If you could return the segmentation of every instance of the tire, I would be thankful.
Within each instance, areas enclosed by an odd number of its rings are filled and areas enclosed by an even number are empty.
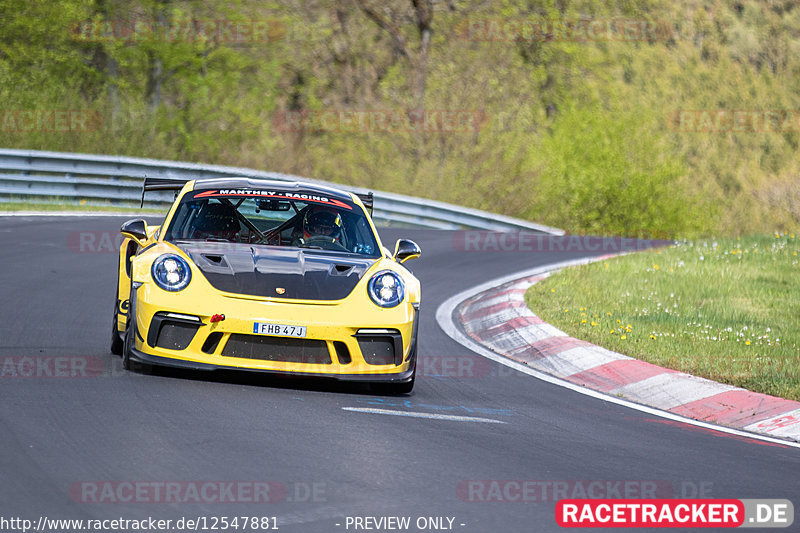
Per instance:
[[[113,314],[110,349],[111,353],[115,355],[123,355],[124,342],[123,338],[119,335],[118,330],[119,308],[120,304],[119,297],[119,272],[118,274],[114,300],[115,304]]]
[[[135,317],[133,314],[133,309],[132,305],[129,305],[128,316],[125,333],[122,354],[122,360],[123,368],[127,370],[133,370],[133,365],[130,357],[134,344],[135,334]]]
[[[123,338],[119,335],[118,330],[119,301],[115,302],[115,309],[113,314],[110,349],[111,353],[119,356],[123,354],[124,342]]]
[[[135,292],[132,287],[129,301],[128,314],[128,318],[126,322],[126,328],[122,353],[122,360],[123,368],[127,370],[140,372],[146,370],[146,366],[133,361],[131,358],[132,351],[135,344],[135,340],[137,333],[136,329],[135,308]]]

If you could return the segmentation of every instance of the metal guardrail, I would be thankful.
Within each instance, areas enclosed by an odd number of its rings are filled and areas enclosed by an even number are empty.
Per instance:
[[[127,157],[8,149],[0,149],[0,205],[4,202],[34,201],[38,203],[71,203],[94,206],[140,207],[143,177],[154,177],[192,179],[228,177],[233,176],[284,181],[301,181],[337,187],[359,193],[367,193],[367,189],[320,181],[282,173],[259,171],[255,169]],[[565,234],[562,230],[527,221],[426,199],[378,191],[374,191],[374,208],[373,219],[379,224],[444,229],[477,229],[495,231],[521,230],[558,235]],[[165,208],[173,202],[173,194],[169,192],[150,192],[144,201],[147,207]]]

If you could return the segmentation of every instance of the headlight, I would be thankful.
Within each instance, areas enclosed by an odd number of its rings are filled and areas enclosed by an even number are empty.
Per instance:
[[[167,291],[174,292],[180,291],[187,287],[191,280],[191,271],[187,262],[179,256],[174,254],[163,254],[152,264],[151,273],[156,284],[161,288]]]
[[[387,270],[376,273],[370,280],[368,284],[368,292],[373,302],[382,307],[388,308],[397,306],[404,299],[404,284],[401,278],[396,273]]]

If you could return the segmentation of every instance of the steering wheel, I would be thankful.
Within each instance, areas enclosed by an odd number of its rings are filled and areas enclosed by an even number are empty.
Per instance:
[[[350,251],[337,241],[331,239],[330,237],[318,235],[310,237],[307,239],[301,239],[300,244],[308,246],[318,246],[324,249],[348,252]]]

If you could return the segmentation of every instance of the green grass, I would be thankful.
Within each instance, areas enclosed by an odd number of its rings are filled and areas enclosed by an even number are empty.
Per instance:
[[[539,316],[571,335],[644,361],[755,391],[800,401],[800,242],[793,233],[767,236],[680,243],[666,248],[637,253],[562,271],[531,287],[526,295],[527,304]]]
[[[85,205],[76,204],[66,200],[62,203],[48,203],[26,202],[21,201],[19,202],[4,202],[0,203],[0,212],[14,212],[21,211],[44,212],[56,211],[95,212],[124,213],[161,214],[165,214],[167,210],[164,208],[160,209],[132,207]]]

